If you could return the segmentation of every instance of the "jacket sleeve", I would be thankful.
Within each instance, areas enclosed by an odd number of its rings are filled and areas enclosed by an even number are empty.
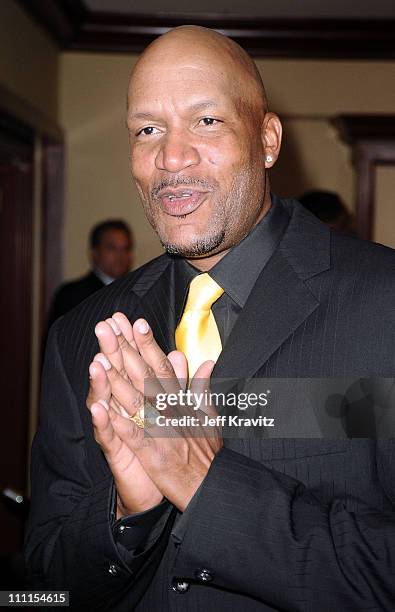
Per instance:
[[[322,505],[302,483],[227,448],[222,448],[215,458],[193,504],[188,506],[172,535],[178,546],[178,553],[174,568],[174,575],[188,581],[195,581],[246,594],[278,609],[300,612],[320,610],[322,612],[367,610],[381,612],[394,610],[395,600],[395,440],[377,440],[377,470],[383,486],[392,498],[392,512],[363,507],[358,514],[347,511],[344,500],[336,499],[328,506]]]
[[[156,538],[145,548],[140,546],[134,551],[116,544],[113,534],[111,516],[114,505],[114,489],[112,476],[108,469],[103,469],[101,477],[93,477],[86,446],[86,433],[83,428],[76,398],[64,370],[57,343],[57,331],[60,324],[55,324],[50,335],[44,368],[40,424],[32,449],[32,500],[25,545],[25,554],[28,570],[29,583],[32,588],[66,590],[70,591],[70,608],[75,609],[112,610],[117,602],[128,592],[128,602],[132,608],[144,592],[162,556],[168,541],[171,526],[175,512],[171,505],[167,504],[161,517],[161,529],[156,531]]]

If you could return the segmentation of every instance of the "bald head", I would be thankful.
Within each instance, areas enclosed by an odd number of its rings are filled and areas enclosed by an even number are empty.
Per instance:
[[[197,26],[188,25],[175,28],[156,39],[147,47],[140,57],[133,70],[130,81],[129,96],[133,93],[133,85],[139,77],[154,67],[158,70],[166,70],[169,66],[194,64],[202,67],[208,67],[219,78],[228,82],[229,90],[242,94],[243,101],[251,105],[254,112],[267,112],[267,100],[263,83],[257,67],[248,54],[236,43],[227,37],[213,30]]]

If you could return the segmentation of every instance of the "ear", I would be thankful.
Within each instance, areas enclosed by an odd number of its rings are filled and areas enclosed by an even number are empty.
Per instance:
[[[263,120],[261,136],[264,152],[264,158],[265,168],[271,168],[276,162],[280,152],[282,136],[282,126],[279,117],[275,114],[271,112],[267,112]]]

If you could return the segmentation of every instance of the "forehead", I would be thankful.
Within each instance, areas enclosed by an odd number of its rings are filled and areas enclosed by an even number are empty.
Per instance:
[[[199,58],[193,58],[182,62],[176,61],[144,62],[135,72],[132,76],[129,87],[128,96],[129,112],[138,112],[143,108],[151,105],[160,106],[169,104],[171,101],[178,106],[193,104],[193,100],[204,98],[231,103],[235,89],[235,84],[226,65],[213,62],[210,63]]]
[[[100,244],[118,242],[129,241],[129,237],[126,231],[119,228],[111,228],[104,231],[100,239]]]

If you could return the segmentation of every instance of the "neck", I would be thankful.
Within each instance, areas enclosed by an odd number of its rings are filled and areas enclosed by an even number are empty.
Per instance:
[[[200,258],[186,258],[187,262],[202,272],[207,272],[212,268],[229,252],[232,247],[237,245],[231,245],[233,246],[217,253]],[[256,220],[250,230],[250,233],[254,228],[262,219],[266,215],[270,209],[272,204],[269,190],[268,189],[264,199],[264,204]]]
[[[229,251],[231,249],[227,249],[215,254],[200,258],[186,258],[189,264],[196,268],[202,272],[206,272],[216,265]]]

